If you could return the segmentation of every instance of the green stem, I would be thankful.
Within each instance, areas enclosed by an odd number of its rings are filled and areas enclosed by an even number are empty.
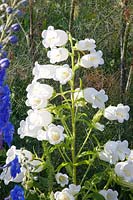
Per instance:
[[[79,156],[87,141],[93,128],[90,128],[90,129],[81,147],[77,155],[77,158]]]
[[[71,56],[72,72],[73,74],[72,79],[70,85],[71,83],[71,99],[72,105],[71,109],[72,125],[72,142],[71,146],[72,158],[73,168],[72,179],[74,184],[76,184],[76,167],[75,165],[76,161],[75,150],[76,134],[76,128],[75,124],[76,126],[75,122],[76,124],[75,115],[75,106],[74,93],[74,89],[75,75],[75,71],[74,56],[74,51],[72,38],[70,34],[69,33],[69,38],[71,46]]]

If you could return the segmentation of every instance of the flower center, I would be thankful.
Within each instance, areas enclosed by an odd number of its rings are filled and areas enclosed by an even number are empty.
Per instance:
[[[58,132],[52,132],[52,138],[54,141],[58,141],[60,138],[60,136]]]

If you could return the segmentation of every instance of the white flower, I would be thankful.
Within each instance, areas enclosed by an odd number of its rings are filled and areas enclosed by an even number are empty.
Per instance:
[[[68,36],[66,32],[62,30],[55,30],[53,26],[49,26],[48,29],[49,30],[45,30],[42,32],[42,36],[43,40],[42,42],[45,48],[49,48],[48,47],[52,48],[58,46],[62,46],[66,44],[68,40]]]
[[[76,43],[76,48],[81,51],[85,51],[86,50],[90,51],[94,51],[95,47],[96,49],[95,40],[91,39],[86,38],[88,39],[78,41],[78,43]]]
[[[32,160],[29,164],[31,167],[32,168],[31,171],[34,172],[38,173],[42,171],[43,169],[42,161],[38,160]]]
[[[96,122],[95,124],[95,128],[101,131],[104,131],[104,127],[106,127],[104,125],[99,123],[100,122]]]
[[[129,106],[125,105],[125,106],[122,104],[118,104],[116,110],[116,116],[119,123],[123,123],[125,121],[123,120],[128,120],[129,118],[129,113],[128,113],[130,109]]]
[[[77,194],[78,194],[81,189],[81,186],[80,185],[70,184],[69,187],[69,191],[73,196]]]
[[[59,144],[60,142],[64,141],[65,135],[63,134],[64,128],[62,126],[58,125],[57,126],[53,124],[50,124],[48,127],[47,131],[46,132],[46,140],[48,140],[50,144],[55,145],[55,144]]]
[[[6,159],[6,164],[10,163],[11,161],[15,159],[16,155],[16,146],[12,145],[10,148],[10,150],[9,148],[6,154],[7,158]]]
[[[122,141],[117,140],[119,141],[108,141],[104,146],[104,150],[99,153],[99,155],[100,159],[110,163],[111,164],[116,164],[116,161],[117,163],[120,159],[121,161],[125,160],[126,156],[128,156],[130,153],[130,149],[128,147],[128,141],[125,140],[121,142]]]
[[[34,76],[34,81],[38,80],[39,79],[53,79],[53,78],[55,74],[55,70],[57,66],[49,64],[47,65],[41,65],[37,63],[39,62],[35,62],[35,67],[33,68],[33,72],[32,72]]]
[[[42,97],[34,96],[29,96],[29,97],[26,101],[26,105],[29,106],[33,107],[31,108],[34,109],[38,109],[47,107],[48,101],[48,100]]]
[[[26,136],[34,138],[37,138],[38,134],[38,132],[40,129],[40,127],[32,125],[28,122],[27,123],[27,119],[26,121],[22,120],[20,123],[20,127],[18,129],[18,134],[19,134],[21,139],[22,139]]]
[[[69,66],[69,65],[66,64],[62,66],[56,68],[55,73],[55,75],[54,80],[59,81],[62,85],[67,83],[67,82],[71,80],[72,76],[72,70]]]
[[[84,55],[82,58],[81,56],[80,65],[85,68],[89,68],[93,67],[96,68],[100,65],[104,64],[104,61],[102,57],[103,53],[102,55],[102,51],[96,51],[98,52],[94,51],[96,52],[91,52],[90,54]]]
[[[129,118],[129,113],[128,113],[130,109],[130,107],[126,105],[125,106],[122,104],[118,104],[116,108],[116,106],[110,106],[105,109],[104,113],[104,117],[110,120],[118,120],[119,123],[123,123],[125,121],[123,120],[128,120]]]
[[[6,168],[4,168],[2,173],[0,175],[0,180],[3,180],[5,185],[8,185],[10,183],[8,182],[13,182],[18,183],[23,182],[23,181],[25,177],[26,169],[23,167],[21,167],[21,172],[18,174],[16,176],[13,180],[13,176],[12,178],[10,171],[10,167]]]
[[[27,98],[26,103],[27,106],[31,106],[33,110],[34,109],[37,109],[46,107],[48,103],[48,98],[49,100],[52,96],[53,92],[53,87],[52,87],[49,85],[45,84],[41,84],[38,82],[33,82],[32,84],[28,85],[27,89],[25,90],[28,92],[27,96],[28,100]]]
[[[6,185],[10,182],[14,182],[19,183],[25,180],[23,179],[25,178],[27,169],[26,168],[26,164],[30,163],[32,159],[32,157],[33,157],[31,152],[27,150],[23,149],[16,149],[16,147],[15,146],[11,146],[9,150],[7,152],[6,165],[4,166],[3,171],[0,176],[0,179],[3,180]],[[19,162],[21,166],[20,169],[20,173],[17,174],[15,178],[14,179],[11,175],[11,167],[9,163],[13,161],[14,160],[17,155],[17,157]]]
[[[87,102],[91,103],[93,108],[104,108],[105,106],[104,102],[105,103],[108,99],[108,96],[106,95],[104,90],[102,89],[99,91],[95,90],[97,89],[91,88],[85,88],[83,92],[84,92],[84,97]]]
[[[122,141],[122,142],[118,140],[117,143],[117,151],[118,159],[122,161],[125,160],[126,156],[130,155],[130,151],[131,152],[129,148],[128,147],[128,141],[126,140]]]
[[[54,194],[55,200],[74,200],[75,199],[71,193],[70,195],[68,188],[63,189],[61,192],[58,191]]]
[[[110,189],[106,190],[102,190],[99,192],[105,199],[106,200],[118,200],[118,192],[116,191],[111,190],[113,189]]]
[[[45,109],[41,109],[39,110],[29,110],[28,112],[28,116],[26,120],[31,126],[36,127],[34,126],[39,127],[47,127],[52,121],[52,114]]]
[[[37,96],[42,98],[42,97],[46,99],[48,99],[52,97],[53,91],[53,87],[49,86],[51,85],[46,84],[42,84],[38,82],[34,82],[31,84],[29,84],[26,90],[28,92],[27,97],[33,96]]]
[[[131,150],[129,156],[128,155],[128,160],[133,160],[133,150]]]
[[[104,116],[104,117],[110,120],[117,120],[116,113],[116,107],[114,106],[110,106],[106,108],[105,107]]]
[[[121,162],[117,163],[115,166],[115,172],[117,175],[118,176],[124,179],[125,181],[133,183],[133,160],[127,160],[129,161]]]
[[[61,173],[57,173],[55,176],[57,183],[61,185],[61,187],[63,187],[68,184],[69,180],[68,181],[68,176],[65,174]]]
[[[48,58],[50,58],[50,63],[54,64],[54,63],[63,61],[67,60],[68,56],[68,50],[65,48],[53,48],[53,50],[52,48],[50,52],[49,50],[47,54]]]
[[[47,140],[46,135],[46,131],[45,131],[41,129],[37,132],[37,139],[40,141]]]

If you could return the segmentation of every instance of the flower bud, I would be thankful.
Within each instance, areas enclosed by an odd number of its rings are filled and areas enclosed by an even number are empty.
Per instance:
[[[7,7],[6,10],[7,13],[10,14],[14,11],[13,10],[11,7]]]
[[[10,40],[11,44],[16,44],[18,41],[18,39],[16,35],[13,35],[9,37],[9,42]]]
[[[12,25],[11,28],[12,31],[16,32],[20,30],[20,25],[17,23],[16,23]]]
[[[23,12],[21,10],[17,9],[15,12],[15,13],[18,17],[22,17],[23,16]]]
[[[10,64],[10,62],[8,58],[4,58],[0,60],[0,68],[8,68]]]

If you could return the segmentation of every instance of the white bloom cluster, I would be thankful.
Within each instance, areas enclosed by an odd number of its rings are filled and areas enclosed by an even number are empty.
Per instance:
[[[130,109],[130,107],[126,105],[124,106],[123,104],[119,104],[116,106],[110,106],[105,109],[104,113],[104,117],[110,120],[118,120],[119,123],[123,123],[125,121],[123,120],[128,120],[129,118],[129,113],[128,113]]]
[[[33,69],[34,80],[32,81],[34,82],[40,79],[52,79],[56,81],[59,81],[62,85],[67,83],[70,79],[71,81],[72,75],[72,70],[69,65],[65,64],[61,66],[59,65],[41,65],[37,63],[39,62],[35,62],[35,67]]]
[[[122,141],[122,142],[118,140],[119,141],[108,141],[104,146],[104,150],[99,153],[99,155],[100,159],[110,163],[111,164],[116,164],[120,159],[120,161],[124,161],[127,155],[128,156],[130,153],[130,149],[128,147],[128,141],[126,140]]]
[[[53,26],[49,26],[48,29],[49,30],[45,30],[42,32],[42,36],[43,40],[42,42],[45,48],[49,48],[50,46],[51,50],[47,53],[48,58],[50,58],[50,63],[55,64],[53,63],[65,61],[68,57],[69,54],[67,49],[63,47],[62,46],[66,44],[68,40],[68,36],[66,32],[62,30],[55,30]],[[61,47],[59,48],[56,47]]]
[[[123,162],[118,162],[115,166],[115,173],[118,174],[116,175],[120,177],[125,181],[131,183],[133,183],[133,150],[131,150],[129,157],[128,155],[128,160],[127,160]]]
[[[75,200],[75,197],[74,196],[79,193],[79,192],[81,188],[81,186],[79,185],[71,184],[70,183],[69,188],[65,188],[60,192],[61,191],[57,191],[54,195],[55,200],[65,200],[63,199],[68,200]]]
[[[30,151],[23,149],[16,149],[16,146],[11,146],[9,150],[8,150],[6,154],[7,156],[6,160],[6,164],[4,168],[3,166],[3,171],[0,176],[0,179],[3,180],[6,185],[10,183],[8,182],[17,182],[15,183],[23,182],[25,178],[25,176],[27,172],[27,170],[29,170],[33,172],[39,172],[43,170],[43,167],[41,165],[42,162],[39,160],[34,160],[33,157],[32,153]],[[20,171],[21,172],[17,174],[15,178],[14,179],[11,175],[11,169],[10,162],[12,162],[15,158],[17,155],[18,159],[18,160],[21,165]]]
[[[52,116],[50,112],[49,112],[45,109],[37,109],[33,110],[29,110],[28,112],[28,116],[25,121],[23,119],[20,123],[20,128],[18,129],[18,133],[20,136],[20,138],[24,138],[25,136],[34,137],[32,138],[37,138],[38,136],[38,132],[43,128],[47,127],[52,121]]]
[[[105,103],[108,99],[108,96],[106,95],[104,90],[102,89],[99,91],[95,90],[97,89],[91,88],[85,88],[83,92],[84,93],[84,97],[87,102],[91,103],[93,108],[104,108],[105,106],[104,102]]]
[[[89,51],[89,54],[87,54],[81,57],[80,64],[81,66],[85,68],[89,68],[93,67],[96,68],[100,65],[103,65],[104,63],[104,61],[102,57],[103,54],[102,51],[98,50],[100,51],[96,51],[95,49],[96,47],[95,42],[96,41],[92,39],[88,39],[88,38],[84,40],[80,40],[80,41],[76,43],[76,48],[81,51]]]
[[[74,196],[79,193],[79,192],[81,188],[81,186],[80,185],[70,184],[68,188],[64,188],[61,192],[57,191],[54,195],[55,199],[58,200],[65,200],[63,199],[69,200],[73,200],[75,199]],[[58,172],[55,176],[55,178],[57,182],[57,183],[61,185],[61,187],[65,187],[63,186],[68,185],[69,181],[67,174],[59,173]]]
[[[102,190],[99,192],[105,199],[106,200],[118,200],[118,192],[116,191],[111,190],[113,189],[110,189],[106,190]]]

